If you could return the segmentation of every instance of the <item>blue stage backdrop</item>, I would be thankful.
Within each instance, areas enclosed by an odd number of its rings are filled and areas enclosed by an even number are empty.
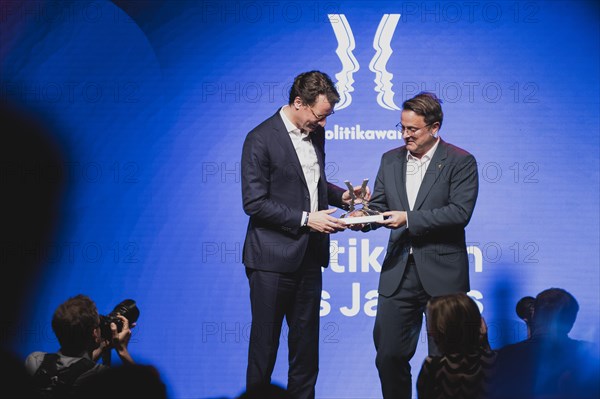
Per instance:
[[[332,182],[374,180],[382,153],[403,144],[394,127],[399,121],[401,102],[425,89],[442,97],[445,116],[441,137],[475,154],[480,172],[480,194],[467,234],[472,292],[490,328],[490,341],[494,348],[523,339],[527,331],[513,310],[518,299],[550,287],[563,287],[577,296],[581,309],[571,337],[599,342],[599,8],[595,1],[485,1],[481,2],[343,1],[4,1],[0,8],[1,100],[19,103],[52,127],[67,156],[64,164],[69,189],[57,233],[49,250],[28,317],[13,339],[23,358],[29,351],[58,349],[49,323],[56,305],[79,292],[91,296],[105,315],[122,299],[135,298],[142,312],[129,347],[136,360],[156,365],[167,383],[172,398],[233,397],[243,391],[250,324],[249,292],[241,258],[247,218],[241,207],[240,152],[246,133],[285,103],[294,75],[317,68],[336,80],[342,99],[327,124],[327,178]],[[377,307],[377,283],[389,231],[382,229],[371,233],[344,232],[332,236],[330,267],[323,271],[320,373],[316,391],[319,398],[374,398],[380,396],[371,332]],[[284,335],[273,380],[285,385],[287,373],[287,342]],[[426,353],[424,334],[412,363],[415,376]]]

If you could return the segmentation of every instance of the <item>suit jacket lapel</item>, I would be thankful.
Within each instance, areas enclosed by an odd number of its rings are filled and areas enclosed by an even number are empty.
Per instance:
[[[324,164],[324,131],[320,130],[311,133],[310,136],[311,142],[315,151],[317,158],[319,166],[320,172],[320,176],[321,180],[325,181],[324,170],[325,165]]]
[[[436,181],[443,172],[445,164],[444,160],[447,158],[447,149],[445,143],[440,139],[438,146],[430,162],[418,192],[414,207],[413,209],[419,209]]]
[[[324,165],[325,165],[324,158],[324,130],[318,130],[310,134],[311,142],[315,151],[317,157],[319,168],[319,174],[320,178],[318,184],[319,210],[327,209],[328,205],[327,194],[327,178],[326,180]]]
[[[319,167],[319,171],[320,179],[319,184],[324,183],[326,180],[324,173],[324,158],[323,149],[313,143],[313,147],[317,156]]]
[[[399,194],[400,200],[404,210],[409,211],[409,205],[406,188],[406,173],[407,155],[407,151],[405,147],[402,147],[398,153],[398,162],[395,163],[394,168],[395,178],[397,191]]]
[[[278,111],[274,116],[272,125],[275,132],[274,136],[286,155],[286,159],[289,159],[289,163],[299,176],[302,182],[307,186],[307,183],[298,157],[288,132]]]

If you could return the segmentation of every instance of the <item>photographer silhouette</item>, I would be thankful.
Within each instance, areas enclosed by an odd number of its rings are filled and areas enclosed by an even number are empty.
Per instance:
[[[120,314],[115,314],[110,324],[111,337],[107,340],[101,333],[101,319],[95,304],[89,297],[80,294],[67,300],[59,306],[54,313],[52,321],[52,328],[60,344],[60,350],[56,353],[33,352],[26,358],[25,365],[27,372],[32,376],[34,384],[41,397],[64,397],[68,396],[89,377],[93,376],[107,368],[106,364],[95,363],[100,358],[114,349],[124,364],[135,364],[128,350],[128,345],[131,335],[131,329],[135,324],[130,325],[129,319]],[[117,327],[114,317],[120,321],[121,329]]]

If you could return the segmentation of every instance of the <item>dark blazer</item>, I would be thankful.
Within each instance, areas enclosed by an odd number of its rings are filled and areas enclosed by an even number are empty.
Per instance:
[[[439,143],[426,172],[415,202],[414,209],[410,212],[406,190],[406,178],[407,151],[405,145],[383,154],[370,205],[374,209],[407,211],[408,225],[391,231],[386,254],[380,275],[379,294],[386,296],[392,295],[399,285],[404,272],[411,244],[418,273],[425,291],[432,296],[469,291],[469,272],[464,229],[472,216],[478,193],[478,172],[475,158],[467,152],[440,139]]]
[[[591,342],[574,340],[565,335],[558,337],[534,332],[533,336],[527,340],[500,348],[490,392],[493,398],[504,399],[539,398],[558,398],[565,399],[598,398],[600,393],[599,379],[600,375],[600,363],[598,345]]]
[[[309,238],[309,228],[300,226],[303,211],[310,211],[310,198],[305,178],[293,144],[278,110],[275,114],[256,127],[247,135],[243,147],[241,166],[242,174],[242,194],[244,211],[250,216],[243,251],[243,262],[246,267],[253,269],[288,273],[298,269],[306,251]],[[320,175],[318,186],[318,210],[327,209],[329,204],[339,207],[344,207],[341,197],[345,190],[327,182],[324,171],[325,161],[324,145],[325,141],[324,129],[320,128],[310,135],[319,163]],[[327,268],[329,261],[329,235],[322,233],[311,233],[317,235],[314,259],[318,266]]]

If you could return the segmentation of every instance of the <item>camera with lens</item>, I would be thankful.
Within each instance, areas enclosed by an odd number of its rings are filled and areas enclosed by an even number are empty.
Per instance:
[[[101,337],[105,340],[112,340],[112,334],[110,327],[111,323],[115,323],[118,332],[121,332],[123,327],[123,321],[116,316],[119,315],[124,316],[129,322],[130,326],[138,320],[140,312],[134,300],[130,299],[126,299],[115,306],[115,308],[107,315],[100,315],[100,321]]]
[[[533,316],[535,299],[530,296],[525,296],[518,301],[515,311],[519,318],[523,320],[527,323],[531,323]]]
[[[525,296],[519,300],[516,306],[515,310],[519,318],[523,320],[526,324],[527,328],[527,333],[528,339],[533,334],[534,328],[533,317],[535,309],[535,298],[529,296]]]

